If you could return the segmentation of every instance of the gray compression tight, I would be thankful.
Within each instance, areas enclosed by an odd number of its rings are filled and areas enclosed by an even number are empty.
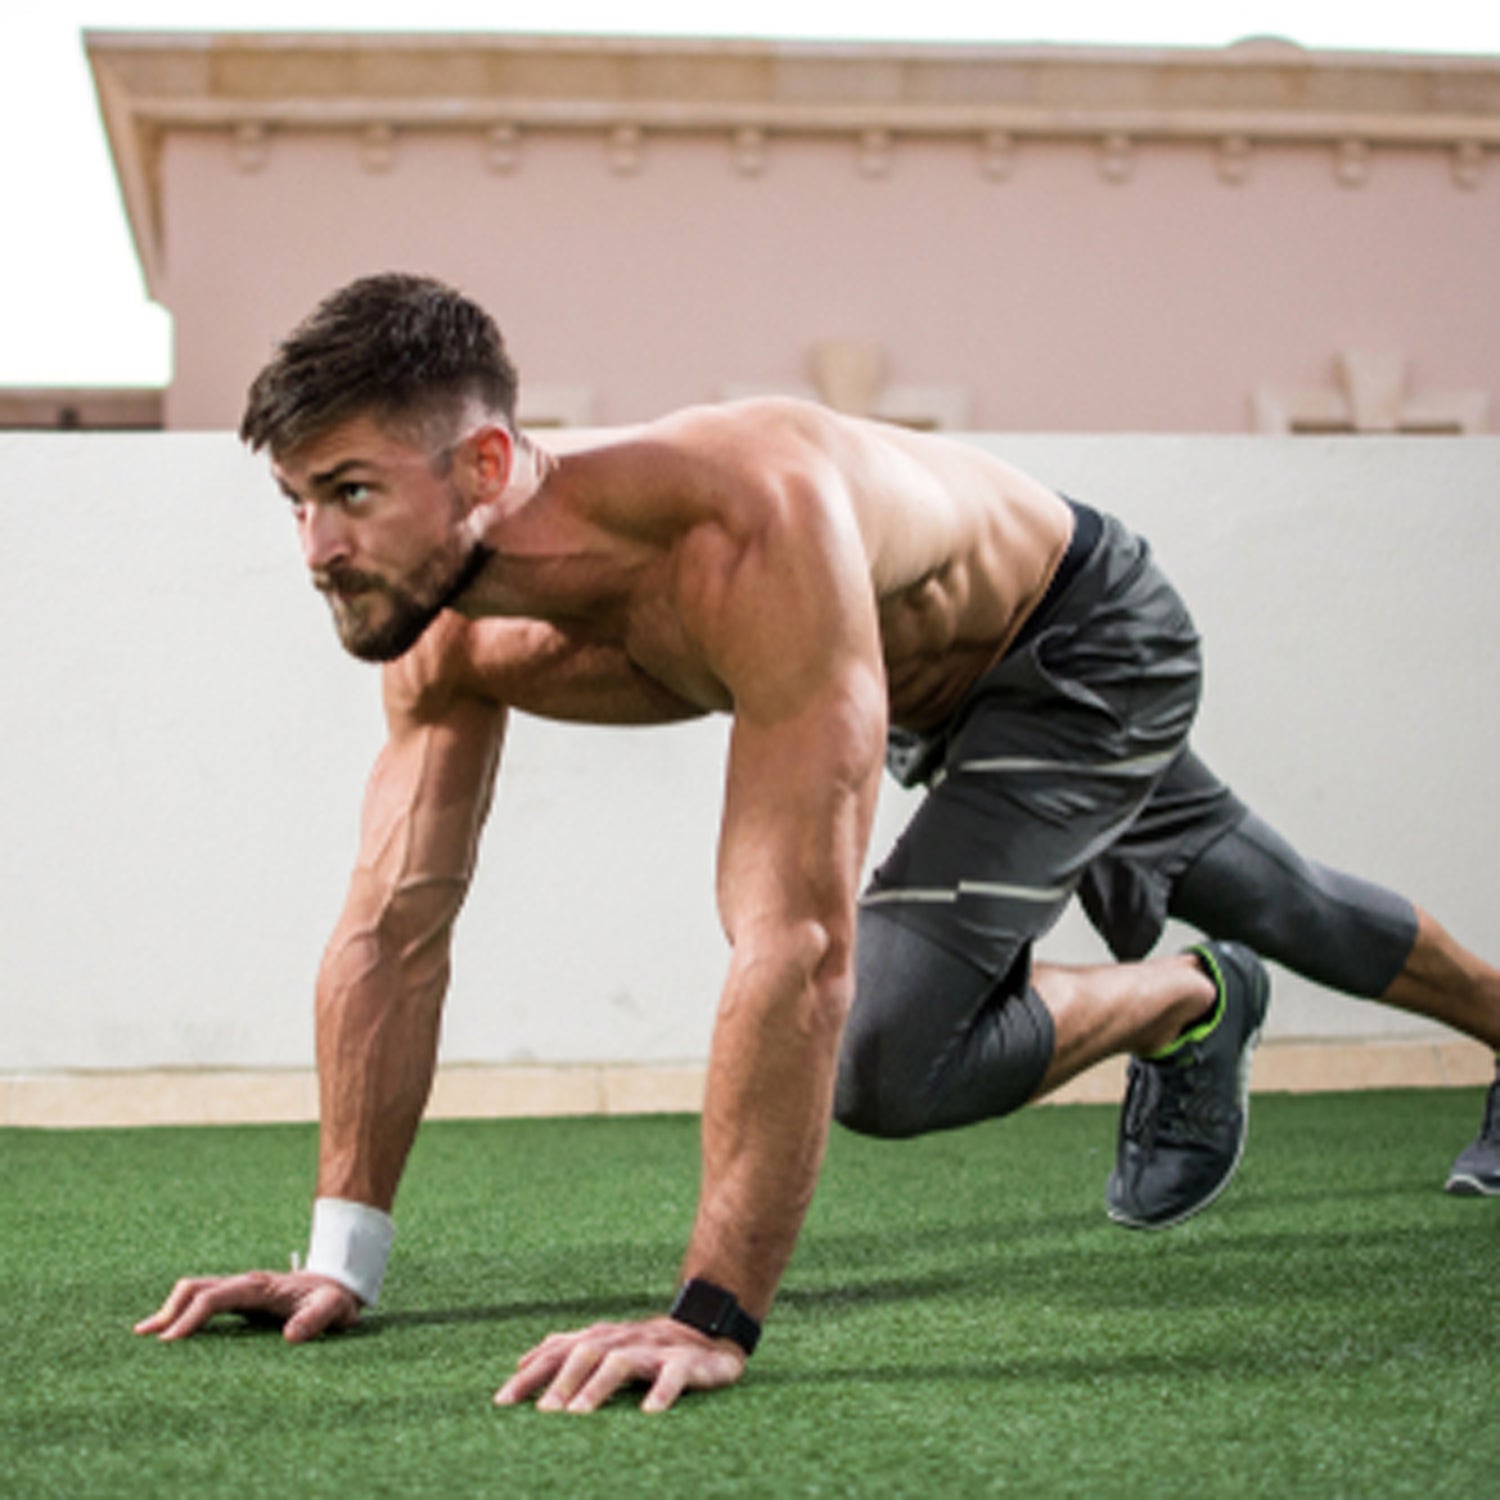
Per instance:
[[[1050,1015],[1027,979],[1029,943],[1013,969],[995,974],[892,918],[879,906],[860,912],[857,997],[843,1041],[834,1113],[843,1125],[866,1134],[898,1138],[958,1126],[1006,1113],[1031,1099],[1050,1061],[1053,1041]],[[1355,997],[1377,998],[1400,972],[1415,940],[1417,919],[1410,902],[1384,889],[1303,858],[1254,813],[1248,813],[1176,879],[1169,903],[1169,914],[1216,938],[1237,940],[1308,978]]]
[[[1379,998],[1402,970],[1417,935],[1417,915],[1410,901],[1381,887],[1306,859],[1252,811],[1208,848],[1174,884],[1168,913],[1215,938],[1235,940],[1315,982],[1359,998]]]

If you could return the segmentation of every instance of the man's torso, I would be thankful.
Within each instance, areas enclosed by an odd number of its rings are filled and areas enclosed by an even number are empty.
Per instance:
[[[892,721],[919,729],[942,721],[981,672],[998,658],[1043,594],[1071,535],[1072,515],[1055,493],[974,446],[845,417],[803,403],[773,401],[691,410],[646,427],[610,434],[551,459],[539,490],[494,535],[497,557],[464,606],[467,622],[447,616],[405,666],[402,676],[443,677],[466,689],[554,716],[588,719],[669,719],[734,707],[702,646],[703,622],[712,620],[716,591],[769,524],[794,526],[799,546],[855,553],[875,593]],[[777,599],[766,597],[766,634],[775,638]],[[779,642],[776,649],[817,651],[817,642]]]

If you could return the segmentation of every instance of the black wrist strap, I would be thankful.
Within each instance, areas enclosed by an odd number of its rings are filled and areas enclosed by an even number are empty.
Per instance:
[[[747,1355],[753,1353],[761,1335],[761,1324],[743,1310],[732,1293],[706,1280],[694,1278],[685,1282],[676,1295],[669,1314],[674,1319],[713,1338],[727,1338],[737,1343]]]

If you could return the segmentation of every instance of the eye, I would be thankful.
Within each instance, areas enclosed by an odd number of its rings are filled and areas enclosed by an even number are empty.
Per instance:
[[[373,499],[373,491],[366,482],[350,480],[340,483],[336,490],[336,498],[339,505],[346,510],[355,510],[369,506]]]

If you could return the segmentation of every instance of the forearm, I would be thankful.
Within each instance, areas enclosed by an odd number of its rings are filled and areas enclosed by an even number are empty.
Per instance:
[[[764,1318],[788,1262],[813,1195],[826,1146],[838,1043],[852,982],[843,972],[826,973],[815,954],[805,952],[789,961],[786,957],[738,962],[732,967],[713,1040],[702,1124],[702,1183],[697,1216],[683,1267],[683,1277],[700,1277],[731,1290],[752,1317]]]
[[[320,1141],[317,1196],[343,1198],[389,1211],[429,1095],[435,1069],[441,1010],[447,979],[446,941],[425,957],[402,952],[378,931],[340,928],[320,972],[317,1005],[317,1050],[320,1102]]]

